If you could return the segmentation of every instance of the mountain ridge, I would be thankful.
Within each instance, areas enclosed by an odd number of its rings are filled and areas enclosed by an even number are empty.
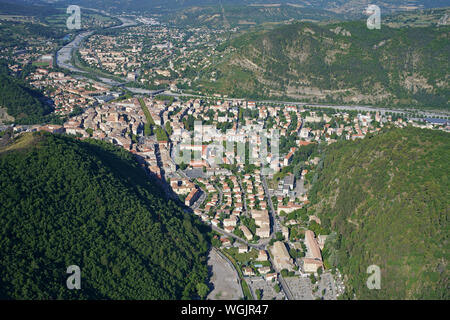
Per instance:
[[[333,103],[413,106],[449,108],[450,91],[448,81],[450,52],[449,27],[400,28],[396,29],[383,26],[382,30],[368,30],[363,21],[353,21],[334,24],[320,25],[304,22],[296,22],[267,31],[251,32],[232,40],[221,48],[223,60],[204,71],[204,77],[199,83],[199,89],[239,97],[293,99],[314,103],[318,102]],[[210,75],[214,77],[213,81],[209,81]]]

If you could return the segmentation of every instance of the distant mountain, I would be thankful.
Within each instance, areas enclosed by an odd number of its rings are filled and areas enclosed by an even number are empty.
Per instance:
[[[206,264],[207,242],[200,230],[200,223],[173,202],[164,197],[159,186],[145,174],[129,152],[107,143],[93,140],[83,142],[70,137],[40,133],[22,134],[16,141],[0,148],[0,299],[176,299],[196,297],[196,285],[205,281],[208,275]],[[81,270],[81,290],[69,290],[66,286],[67,275],[66,270],[69,265],[78,265]]]
[[[67,5],[70,4],[79,4],[88,7],[111,10],[111,12],[130,11],[155,10],[160,9],[179,9],[196,6],[227,5],[242,5],[263,4],[267,5],[280,4],[288,4],[310,8],[329,10],[340,13],[349,13],[361,15],[365,7],[374,1],[364,0],[281,0],[276,1],[270,0],[165,0],[70,0],[42,0],[42,2],[61,4]],[[408,8],[428,8],[449,6],[448,0],[386,0],[377,3],[385,13],[395,10],[404,10]],[[35,2],[38,0],[28,0]]]
[[[259,5],[250,6],[240,5],[225,5],[223,6],[216,6],[194,7],[168,12],[167,14],[160,15],[159,20],[174,25],[191,26],[195,27],[202,26],[206,26],[216,28],[228,28],[238,26],[242,28],[255,26],[263,24],[293,20],[322,21],[340,21],[348,18],[344,15],[329,11],[312,8],[307,8],[288,5],[269,6]]]
[[[319,216],[324,226],[335,232],[327,240],[323,253],[326,267],[338,266],[343,273],[347,286],[346,298],[369,299],[449,299],[449,272],[448,268],[449,250],[448,232],[450,213],[449,209],[450,135],[445,132],[408,128],[391,130],[353,142],[346,141],[333,144],[327,150],[320,164],[310,196],[311,206],[309,211]],[[381,269],[381,290],[369,290],[366,284],[369,277],[367,267],[375,265]]]
[[[335,24],[323,25],[308,23],[294,23],[271,30],[248,33],[233,40],[220,48],[224,57],[211,67],[205,70],[203,79],[199,84],[199,89],[209,92],[218,92],[238,97],[294,99],[313,102],[347,103],[427,107],[449,108],[450,90],[448,79],[450,72],[450,42],[448,38],[450,27],[404,28],[395,29],[383,26],[381,30],[368,30],[365,21],[356,21]]]
[[[57,10],[49,5],[37,4],[39,5],[31,5],[25,2],[14,2],[10,0],[0,0],[0,14],[11,15],[22,15],[27,16],[31,15],[36,16],[45,16],[62,13],[58,10]]]

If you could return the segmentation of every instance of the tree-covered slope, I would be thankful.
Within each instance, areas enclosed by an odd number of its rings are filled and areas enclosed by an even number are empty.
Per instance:
[[[14,143],[0,150],[0,271],[0,297],[11,299],[177,299],[195,296],[196,285],[205,281],[207,276],[206,261],[207,242],[199,230],[199,224],[174,203],[164,198],[155,183],[150,180],[132,158],[131,154],[112,145],[94,140],[82,142],[70,137],[36,133],[22,135]],[[67,290],[66,285],[66,268],[71,265],[78,265],[81,269],[81,290]]]
[[[43,122],[46,115],[52,111],[51,107],[43,102],[44,99],[41,93],[27,85],[23,80],[9,74],[8,65],[4,62],[0,60],[0,107],[6,108],[9,115],[15,118],[17,123],[28,124]]]
[[[393,105],[411,107],[449,108],[450,90],[448,79],[450,72],[450,45],[449,36],[450,26],[396,29],[383,25],[381,30],[369,30],[364,20],[337,24],[321,25],[310,23],[295,23],[266,31],[248,33],[231,41],[228,45],[222,47],[224,57],[221,61],[204,71],[204,76],[199,88],[208,91],[243,97],[265,98],[275,97],[298,99],[303,101],[354,104]]]
[[[358,299],[449,299],[448,287],[449,231],[449,210],[450,134],[443,132],[408,128],[395,129],[353,142],[342,142],[331,145],[326,152],[311,193],[312,207],[322,220],[323,224],[335,232],[327,242],[323,253],[326,266],[339,266],[348,281],[348,297],[352,299],[354,293]],[[368,278],[367,269],[370,265],[378,265],[381,269],[381,290],[369,290],[365,284]]]

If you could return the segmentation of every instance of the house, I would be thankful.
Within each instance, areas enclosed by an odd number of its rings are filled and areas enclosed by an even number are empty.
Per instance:
[[[284,166],[288,166],[292,161],[294,153],[295,153],[296,149],[294,146],[293,148],[291,148],[289,153],[285,156],[284,161]]]
[[[257,226],[261,228],[268,227],[270,233],[270,220],[269,215],[267,210],[252,210],[252,214],[251,212],[252,217],[255,221],[255,223]],[[264,232],[266,231],[262,231],[260,232]]]
[[[302,208],[304,206],[300,204],[289,203],[288,205],[278,205],[277,212],[279,214],[283,211],[288,214],[294,211]]]
[[[57,125],[47,125],[38,128],[38,131],[46,131],[52,133],[57,133],[61,134],[65,132],[65,128],[63,126]]]
[[[318,268],[322,267],[323,269],[323,265],[322,258],[320,248],[317,240],[314,235],[314,233],[310,230],[305,231],[305,242],[307,249],[307,254],[305,258],[303,258],[303,268],[305,272],[311,272],[316,273]],[[320,241],[324,241],[322,237]]]
[[[321,266],[323,269],[323,265],[322,261],[310,258],[303,258],[303,268],[305,272],[310,273],[317,273],[317,271]]]
[[[250,267],[245,267],[244,266],[243,271],[244,276],[254,276],[255,274],[252,268]]]
[[[268,260],[268,256],[266,251],[264,250],[260,250],[258,256],[257,261],[266,261]]]
[[[295,182],[295,176],[291,174],[289,175],[287,175],[284,180],[284,186],[286,186],[291,190],[295,189],[294,188]]]
[[[305,231],[305,243],[308,251],[307,253],[307,257],[309,258],[316,259],[322,261],[322,258],[320,249],[317,241],[314,235],[314,232],[310,230]]]
[[[271,249],[271,250],[273,257],[273,261],[276,268],[280,270],[285,269],[292,271],[294,267],[294,264],[292,259],[290,256],[284,243],[280,241],[276,241]]]
[[[258,272],[262,275],[268,274],[271,271],[271,267],[267,266],[262,267],[258,268]]]
[[[132,72],[129,72],[127,75],[127,80],[132,81],[136,81],[136,73]]]
[[[237,223],[237,217],[235,216],[231,216],[230,218],[226,219],[224,219],[223,224],[225,227],[229,226],[236,227]]]
[[[227,247],[231,246],[231,242],[229,238],[224,237],[223,236],[220,240],[222,244],[222,246]]]
[[[278,280],[277,279],[277,273],[267,273],[265,277],[266,281]]]
[[[248,101],[247,104],[247,108],[251,109],[255,109],[256,107],[256,102],[254,101]]]
[[[238,253],[247,253],[249,251],[248,246],[243,244],[239,244],[238,249]]]
[[[270,226],[264,225],[265,226],[256,229],[256,235],[261,238],[269,238],[270,236]]]
[[[252,234],[248,228],[246,226],[242,225],[241,227],[240,225],[240,229],[244,234],[244,235],[249,241],[253,239],[253,235]]]
[[[192,206],[195,202],[197,200],[198,194],[199,194],[198,189],[194,188],[189,194],[186,198],[185,201],[185,205],[188,206]]]
[[[228,226],[224,227],[224,230],[229,233],[232,233],[234,231],[235,227],[231,226]]]

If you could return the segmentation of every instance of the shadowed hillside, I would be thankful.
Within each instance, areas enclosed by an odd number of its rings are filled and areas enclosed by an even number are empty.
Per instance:
[[[22,135],[12,144],[0,149],[0,269],[0,297],[8,299],[177,299],[195,297],[197,284],[205,282],[207,276],[206,259],[207,243],[194,220],[173,202],[164,198],[159,188],[146,176],[133,159],[131,154],[112,145],[94,140],[83,142],[69,137],[38,133]],[[71,265],[78,265],[81,269],[81,290],[67,290],[66,285],[66,268]]]

